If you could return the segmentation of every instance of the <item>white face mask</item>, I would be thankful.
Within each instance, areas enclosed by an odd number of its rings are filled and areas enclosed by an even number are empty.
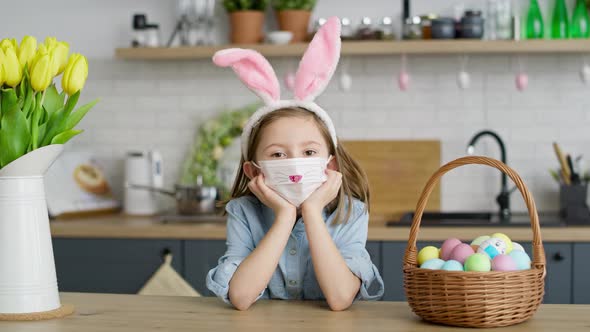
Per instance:
[[[295,206],[298,207],[323,183],[327,180],[326,172],[326,167],[332,157],[327,159],[319,157],[309,158],[295,158],[260,161],[259,164],[253,163],[256,167],[260,168],[265,178],[265,184],[276,192],[281,196]]]

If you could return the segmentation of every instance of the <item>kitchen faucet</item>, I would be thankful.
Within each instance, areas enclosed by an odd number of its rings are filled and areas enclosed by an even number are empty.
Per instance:
[[[500,194],[496,197],[496,201],[499,205],[499,215],[501,223],[508,223],[510,219],[511,215],[510,208],[510,202],[509,197],[512,191],[508,191],[507,180],[507,175],[502,172],[501,177],[501,189]],[[494,138],[498,144],[500,148],[501,156],[501,161],[505,164],[507,163],[506,158],[506,152],[505,145],[503,141],[498,134],[492,131],[488,130],[483,130],[474,135],[470,141],[467,148],[467,154],[473,155],[475,151],[475,145],[478,140],[483,136],[490,136]]]

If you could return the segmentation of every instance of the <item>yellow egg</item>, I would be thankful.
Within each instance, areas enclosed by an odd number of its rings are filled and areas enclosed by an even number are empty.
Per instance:
[[[513,249],[513,247],[511,239],[506,235],[502,233],[493,233],[491,237],[499,238],[503,240],[506,244],[506,254],[510,253]]]
[[[439,258],[439,249],[433,246],[428,246],[421,249],[418,254],[418,265],[422,265],[425,261],[436,258]]]

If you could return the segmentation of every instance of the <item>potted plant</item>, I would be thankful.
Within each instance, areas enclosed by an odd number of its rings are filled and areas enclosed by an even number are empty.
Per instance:
[[[289,31],[293,33],[293,37],[290,43],[306,41],[307,33],[311,14],[316,2],[315,0],[273,0],[272,4],[277,13],[279,26],[280,30]]]
[[[74,110],[88,74],[87,58],[79,54],[69,54],[69,44],[50,38],[38,46],[35,37],[25,36],[19,46],[15,39],[5,39],[0,42],[0,267],[0,316],[9,314],[11,318],[18,319],[22,316],[40,315],[36,319],[49,318],[42,313],[59,311],[61,307],[58,292],[43,180],[44,173],[63,150],[63,144],[83,131],[74,128],[97,101],[91,102]],[[62,92],[53,83],[54,78],[61,75]]]
[[[268,4],[268,0],[224,0],[223,3],[230,17],[231,26],[230,39],[232,43],[243,44],[247,44],[258,43],[262,41],[263,37],[264,12]]]

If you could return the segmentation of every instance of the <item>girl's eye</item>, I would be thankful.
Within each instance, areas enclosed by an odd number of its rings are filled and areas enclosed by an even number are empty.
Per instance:
[[[276,158],[281,158],[286,157],[286,154],[282,152],[276,152],[272,154],[271,153],[271,157]]]
[[[312,156],[316,154],[317,152],[313,150],[307,150],[304,152],[305,156]]]

